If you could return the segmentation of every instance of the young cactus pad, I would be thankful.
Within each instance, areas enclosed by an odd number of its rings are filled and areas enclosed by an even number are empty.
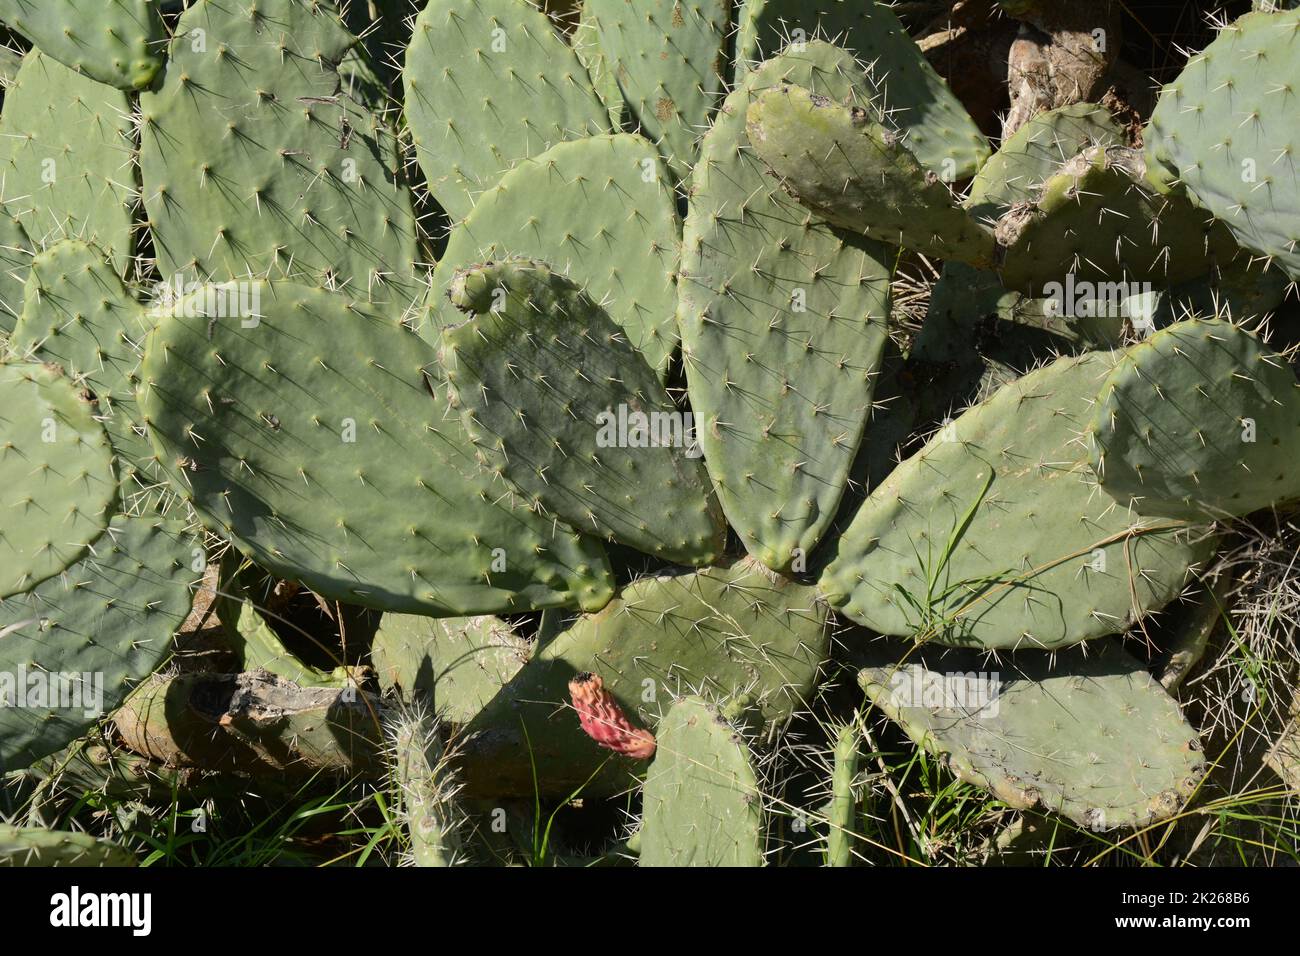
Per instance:
[[[473,318],[444,330],[442,356],[453,407],[460,408],[464,426],[489,471],[509,481],[538,505],[576,527],[674,562],[707,566],[721,555],[726,527],[683,419],[643,356],[629,345],[622,330],[580,288],[535,260],[513,260],[476,266],[456,275],[450,294],[453,305]]]
[[[1194,319],[1171,325],[1124,352],[1103,384],[1090,430],[1097,440],[1092,464],[1103,489],[1120,498],[1132,497],[1141,513],[1199,519],[1244,515],[1261,508],[1300,499],[1300,383],[1286,361],[1245,330],[1218,319]]]
[[[379,609],[438,615],[484,613],[555,606],[602,607],[612,593],[609,569],[600,545],[512,501],[501,486],[479,472],[456,418],[426,376],[437,356],[420,338],[390,318],[381,318],[342,296],[292,283],[256,282],[248,290],[248,302],[209,286],[178,304],[151,335],[142,367],[140,401],[154,444],[176,488],[186,489],[204,522],[232,537],[246,554],[277,575],[301,581],[319,594]]]
[[[798,200],[836,225],[942,258],[955,258],[978,267],[990,266],[994,259],[994,235],[971,218],[941,179],[921,166],[895,130],[881,123],[885,116],[869,107],[842,104],[829,97],[793,85],[764,90],[747,109],[748,138],[757,153]]]
[[[687,697],[673,705],[659,725],[659,745],[644,786],[639,866],[670,866],[754,867],[763,865],[763,818],[762,799],[749,747],[714,707],[698,697]]]
[[[852,619],[883,634],[910,635],[947,644],[1000,648],[1051,649],[1115,633],[1176,597],[1213,546],[1204,529],[1177,521],[1142,519],[1097,486],[1083,434],[1099,387],[1113,362],[1106,352],[1063,358],[1002,387],[990,398],[943,427],[922,451],[899,465],[869,496],[838,543],[838,553],[819,583],[833,605]]]

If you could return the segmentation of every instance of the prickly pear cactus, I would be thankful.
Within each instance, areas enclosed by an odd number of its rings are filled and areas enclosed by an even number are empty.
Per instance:
[[[971,176],[989,156],[989,145],[960,102],[926,60],[888,5],[871,0],[745,0],[737,14],[738,32],[736,47],[738,77],[784,48],[802,52],[818,40],[835,44],[868,65],[879,89],[877,107],[886,108],[905,136],[907,147],[928,171],[950,183]]]
[[[678,341],[674,312],[677,293],[679,226],[667,172],[652,145],[640,136],[614,133],[560,143],[534,158],[523,160],[480,196],[473,210],[453,230],[432,282],[433,328],[425,332],[426,338],[437,339],[437,326],[461,321],[447,297],[457,270],[488,260],[517,257],[541,259],[583,288],[625,332],[629,341],[663,377]],[[575,220],[570,211],[580,208],[583,214]]]
[[[300,580],[320,594],[375,608],[436,615],[482,613],[552,606],[602,607],[612,592],[608,566],[599,545],[510,501],[506,491],[476,470],[471,447],[425,371],[436,366],[436,355],[414,333],[340,295],[290,283],[258,283],[238,305],[210,286],[181,302],[150,336],[141,372],[140,401],[152,440],[175,488],[183,489],[205,522],[239,542],[242,551],[279,576]]]
[[[730,30],[731,0],[644,0],[634,5],[621,0],[584,0],[583,11],[624,98],[631,110],[632,118],[648,138],[658,143],[679,181],[686,182],[697,157],[697,144],[722,96],[727,78],[725,48]]]
[[[0,867],[72,867],[85,868],[108,867],[131,867],[136,865],[136,857],[124,848],[109,841],[81,833],[0,824]]]
[[[96,81],[125,90],[137,90],[147,88],[162,67],[166,35],[158,0],[0,0],[0,20],[17,30],[58,61]]]
[[[878,632],[988,648],[1052,649],[1115,633],[1176,598],[1214,545],[1206,530],[1186,522],[1143,518],[1098,489],[1086,443],[1080,441],[1101,383],[1112,365],[1105,352],[1060,359],[1009,384],[944,427],[919,453],[898,466],[869,496],[838,543],[838,552],[819,582],[832,604],[852,619]]]
[[[13,353],[57,365],[95,396],[96,418],[103,424],[113,447],[116,468],[126,496],[138,487],[137,473],[142,482],[156,477],[156,456],[143,428],[135,394],[142,343],[156,318],[132,296],[99,250],[77,240],[63,240],[33,258],[22,313],[9,343]]]
[[[672,706],[659,725],[659,746],[643,787],[643,808],[639,862],[640,866],[735,866],[754,867],[763,865],[763,803],[751,752],[739,734],[712,705],[697,697],[687,697]]]
[[[419,300],[423,290],[414,283],[415,227],[409,192],[399,174],[396,141],[385,122],[345,92],[337,67],[356,40],[326,6],[291,0],[261,0],[251,6],[235,0],[202,0],[182,14],[159,91],[141,96],[141,162],[145,204],[163,278],[188,283],[286,277],[339,290],[359,300],[387,303],[399,310]]]
[[[677,563],[708,565],[722,554],[725,522],[709,490],[708,477],[681,416],[648,365],[606,313],[578,287],[543,264],[523,259],[473,267],[455,276],[450,294],[453,305],[471,318],[443,331],[442,363],[446,371],[450,397],[486,467],[545,509],[578,528]]]
[[[1295,122],[1289,94],[1300,82],[1300,10],[1250,13],[1223,27],[1215,41],[1189,59],[1180,76],[1164,88],[1144,134],[1148,162],[1159,165],[1200,205],[1228,226],[1244,248],[1271,258],[1294,279],[1300,279],[1300,211],[1293,177]]]
[[[837,226],[865,233],[879,240],[901,244],[941,258],[954,258],[978,267],[993,265],[994,235],[972,219],[960,205],[944,181],[922,167],[896,131],[883,124],[888,117],[867,107],[841,104],[827,96],[789,85],[763,91],[747,110],[747,129],[750,144],[798,200]]]
[[[744,119],[749,102],[763,90],[787,80],[842,98],[868,103],[870,95],[862,69],[845,53],[825,43],[809,43],[804,51],[788,51],[750,73],[724,103],[704,141],[693,178],[690,208],[685,224],[678,319],[697,437],[722,507],[746,550],[774,569],[803,564],[829,527],[846,486],[872,401],[890,304],[887,246],[835,230],[818,221],[782,191],[747,145]]]
[[[1099,390],[1099,400],[1089,430],[1097,442],[1092,464],[1102,488],[1118,498],[1132,497],[1141,513],[1198,519],[1244,515],[1262,508],[1300,499],[1300,481],[1292,464],[1300,453],[1300,383],[1284,358],[1270,351],[1254,334],[1219,319],[1197,319],[1174,324],[1122,354]]]
[[[586,69],[544,15],[526,0],[431,0],[415,21],[403,73],[406,121],[411,130],[419,162],[435,198],[455,220],[466,216],[481,194],[518,161],[538,155],[557,142],[610,132],[609,115],[593,87]]]
[[[863,668],[858,679],[868,697],[918,744],[940,757],[959,778],[986,788],[1012,808],[1052,810],[1092,830],[1144,826],[1176,814],[1196,790],[1206,767],[1200,740],[1182,716],[1177,705],[1143,666],[1110,641],[1097,646],[1060,652],[1055,659],[1029,651],[1005,658],[995,664],[971,652],[898,656],[892,661]]]
[[[0,365],[0,509],[4,518],[0,530],[0,598],[21,594],[58,574],[83,557],[108,526],[117,497],[117,479],[108,437],[82,393],[56,366],[17,362]]]
[[[188,615],[192,604],[196,542],[173,522],[157,518],[117,516],[84,559],[68,571],[0,604],[0,683],[0,764],[7,769],[21,767],[64,747],[113,710],[171,651],[171,637]]]
[[[95,245],[111,256],[115,269],[124,275],[134,249],[131,208],[136,190],[134,183],[135,143],[131,105],[125,93],[81,75],[37,49],[27,53],[13,85],[5,92],[0,128],[0,199],[8,213],[17,218],[38,249],[63,239],[78,239]]]

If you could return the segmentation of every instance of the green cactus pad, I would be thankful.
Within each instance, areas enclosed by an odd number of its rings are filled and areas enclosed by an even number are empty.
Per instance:
[[[96,81],[124,90],[136,90],[148,87],[162,66],[167,36],[157,0],[0,0],[0,19],[24,35],[54,59]]]
[[[1121,147],[1093,147],[1070,160],[1044,182],[1034,205],[1014,208],[1000,219],[996,230],[1002,253],[1000,273],[1006,287],[1040,295],[1046,286],[1072,275],[1075,281],[1106,282],[1121,280],[1173,284],[1205,275],[1215,266],[1232,262],[1239,250],[1225,229],[1177,193],[1160,194],[1147,189],[1140,153]]]
[[[854,788],[859,758],[861,731],[855,722],[851,721],[838,728],[834,736],[835,744],[832,753],[831,799],[827,817],[826,865],[832,867],[847,867],[852,865],[853,859],[857,805]]]
[[[1293,279],[1300,279],[1300,194],[1296,190],[1295,167],[1297,150],[1294,91],[1300,84],[1300,12],[1300,8],[1282,12],[1253,12],[1224,27],[1212,44],[1189,58],[1180,76],[1164,88],[1144,133],[1147,157],[1152,166],[1161,165],[1203,207],[1226,224],[1243,247],[1272,258]]]
[[[133,250],[131,208],[134,198],[134,134],[130,103],[126,94],[77,73],[36,49],[26,56],[15,83],[5,94],[0,126],[0,198],[7,212],[17,218],[39,248],[68,237],[92,243],[110,254],[119,273],[124,273]]]
[[[117,516],[86,557],[60,577],[45,581],[29,593],[0,604],[0,675],[12,675],[15,687],[0,688],[25,697],[17,706],[0,706],[0,763],[7,769],[19,768],[66,746],[121,703],[136,684],[148,676],[172,650],[172,636],[186,618],[194,601],[191,586],[201,575],[192,571],[196,542],[182,534],[177,524],[156,518]],[[37,690],[49,691],[43,699],[35,696]],[[57,688],[51,680],[51,674],[61,678]]]
[[[96,838],[84,833],[21,827],[0,823],[0,867],[75,867],[82,868],[105,867],[130,867],[136,865],[136,860],[127,850],[108,840]]]
[[[698,697],[687,697],[673,705],[659,725],[657,752],[643,787],[643,811],[638,865],[648,867],[668,866],[756,867],[763,865],[763,807],[752,755],[740,735],[713,707]]]
[[[447,325],[460,319],[444,299],[457,269],[488,260],[516,256],[541,259],[585,289],[609,314],[662,377],[679,339],[675,319],[679,229],[671,183],[653,146],[638,135],[615,134],[560,143],[535,158],[522,161],[480,196],[472,212],[452,232],[434,278],[431,303],[439,310],[433,319]]]
[[[623,130],[629,109],[605,54],[601,48],[598,28],[591,13],[591,4],[584,3],[580,12],[580,18],[571,38],[570,42],[579,60],[587,70],[593,87],[606,108],[609,116],[609,128],[615,131]]]
[[[965,207],[980,222],[993,223],[1016,203],[1034,201],[1044,181],[1066,162],[1093,145],[1116,146],[1124,144],[1124,131],[1105,107],[1086,103],[1077,103],[1039,113],[1015,131],[979,171],[972,182]]]
[[[692,407],[698,419],[697,435],[723,508],[746,549],[773,568],[784,568],[810,553],[829,526],[846,485],[872,401],[889,308],[889,250],[882,244],[831,229],[786,195],[767,173],[745,140],[745,107],[759,91],[788,79],[842,99],[853,95],[867,103],[864,74],[850,56],[824,43],[809,43],[805,53],[786,53],[747,75],[744,86],[729,96],[704,139],[701,158],[694,171],[690,209],[685,226],[678,315]]]
[[[1052,810],[1094,831],[1145,826],[1176,814],[1194,792],[1206,767],[1199,738],[1183,718],[1178,706],[1143,667],[1113,642],[1073,649],[1049,656],[1032,652],[1006,656],[996,661],[970,651],[935,653],[897,652],[891,661],[863,668],[858,679],[868,697],[918,744],[942,759],[959,778],[987,789],[1012,808]]]
[[[426,700],[443,721],[456,725],[470,722],[520,670],[532,655],[529,642],[517,635],[509,623],[494,616],[439,618],[389,613],[384,616],[372,642],[371,656],[380,684],[386,689],[397,689],[406,700]]]
[[[727,78],[726,42],[730,29],[731,1],[725,0],[641,0],[634,5],[622,0],[584,0],[583,17],[595,28],[602,53],[636,122],[647,137],[658,143],[679,181],[686,181],[696,160],[697,144],[723,94]]]
[[[1097,440],[1092,465],[1104,489],[1120,499],[1132,497],[1143,514],[1194,518],[1236,516],[1300,498],[1300,476],[1295,469],[1300,457],[1300,383],[1287,363],[1247,331],[1218,319],[1193,319],[1167,327],[1124,353],[1099,390],[1100,397],[1090,430]]]
[[[15,363],[0,365],[0,598],[25,592],[77,562],[107,527],[115,504],[117,482],[108,435],[94,417],[93,408],[56,366]]]
[[[21,223],[5,211],[0,211],[0,337],[12,330],[22,310],[25,285],[30,268],[33,251],[31,241]]]
[[[600,613],[582,616],[536,651],[531,660],[466,728],[466,734],[478,734],[464,748],[467,783],[487,792],[508,793],[511,787],[531,787],[528,765],[504,767],[509,755],[532,746],[542,788],[563,796],[593,773],[608,755],[583,734],[572,711],[557,719],[556,708],[568,707],[568,681],[579,673],[594,672],[632,720],[651,729],[673,696],[698,691],[723,701],[744,700],[769,727],[779,726],[806,707],[830,648],[829,613],[812,588],[775,574],[746,557],[728,565],[695,572],[646,577],[631,583]],[[626,786],[631,761],[615,760],[603,780],[609,790]]]
[[[970,178],[989,156],[989,145],[961,103],[927,61],[895,15],[886,5],[868,0],[747,0],[738,13],[737,74],[739,80],[760,61],[790,47],[812,50],[815,40],[829,40],[869,66],[880,94],[872,98],[890,114],[891,122],[906,136],[905,143],[923,167],[950,182]]]
[[[423,296],[423,283],[414,283],[415,229],[409,191],[397,175],[398,149],[384,122],[344,93],[336,66],[356,40],[326,7],[294,0],[203,0],[182,14],[160,91],[142,95],[141,162],[145,201],[162,276],[190,282],[290,278],[342,291],[354,298],[405,307]]]
[[[548,18],[525,0],[432,0],[415,21],[404,69],[405,116],[415,144],[417,158],[434,197],[454,219],[466,216],[480,194],[518,161],[540,154],[556,143],[610,131],[609,116],[579,58],[556,32]]]
[[[841,104],[834,99],[793,85],[764,90],[747,109],[747,129],[750,145],[797,199],[833,224],[940,258],[954,258],[979,267],[993,264],[994,236],[970,217],[944,182],[923,168],[894,131],[881,123],[870,107]]]
[[[1097,391],[1114,360],[1105,352],[1060,359],[1009,384],[943,428],[922,451],[901,464],[865,501],[839,543],[837,555],[819,582],[832,604],[852,619],[883,634],[910,635],[954,645],[968,644],[988,648],[1056,648],[1120,631],[1147,612],[1157,610],[1180,593],[1195,566],[1209,554],[1212,544],[1202,528],[1175,521],[1141,519],[1097,486],[1083,438]]]
[[[411,863],[418,867],[448,867],[463,863],[460,824],[464,818],[455,800],[457,785],[449,767],[437,720],[419,706],[404,709],[390,717],[386,727],[386,733],[391,783],[401,819],[406,824],[411,844]]]
[[[249,294],[261,303],[247,319],[217,317],[231,311],[205,292],[183,301],[151,334],[142,368],[141,404],[153,441],[174,485],[188,493],[204,521],[234,538],[246,554],[278,576],[300,581],[324,596],[380,609],[447,615],[577,605],[599,609],[612,593],[608,565],[598,544],[510,502],[507,492],[479,473],[459,425],[426,376],[437,355],[413,333],[341,296],[291,283],[254,283]]]
[[[453,406],[461,410],[462,420],[487,469],[510,482],[538,506],[574,526],[676,563],[706,565],[717,559],[725,543],[725,524],[685,421],[643,357],[633,348],[607,314],[573,283],[534,260],[512,260],[501,264],[490,263],[457,274],[450,293],[453,305],[474,318],[444,330],[441,357]]]
[[[119,478],[124,482],[124,492],[136,487],[131,480],[140,471],[146,481],[156,475],[156,456],[141,423],[135,395],[141,344],[153,324],[153,317],[129,292],[98,250],[76,240],[63,240],[32,259],[23,312],[10,343],[16,352],[58,365],[95,395],[98,419],[102,422],[113,446]]]

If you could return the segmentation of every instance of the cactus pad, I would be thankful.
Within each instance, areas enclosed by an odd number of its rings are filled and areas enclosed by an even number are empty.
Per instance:
[[[1181,592],[1194,566],[1212,550],[1203,529],[1176,521],[1140,519],[1096,485],[1083,436],[1099,385],[1113,363],[1107,353],[1060,359],[1009,384],[943,428],[922,451],[906,461],[871,492],[840,541],[837,556],[822,575],[821,588],[848,617],[879,632],[989,648],[1055,648],[1121,631],[1148,611],[1158,610]]]
[[[252,289],[261,306],[252,318],[218,318],[227,311],[202,291],[160,321],[146,348],[139,399],[153,440],[174,485],[187,490],[204,521],[233,537],[248,556],[279,576],[301,581],[319,594],[379,609],[446,615],[576,605],[599,609],[611,595],[608,566],[598,545],[510,501],[505,491],[480,475],[457,421],[425,376],[437,356],[417,335],[339,295],[288,283],[255,283]]]
[[[1103,488],[1118,498],[1133,497],[1141,513],[1195,518],[1237,516],[1276,504],[1300,499],[1300,479],[1294,465],[1300,458],[1300,383],[1284,359],[1268,350],[1253,334],[1220,319],[1184,321],[1164,329],[1125,352],[1102,386],[1092,426],[1097,442],[1093,465]]]
[[[193,603],[191,585],[200,575],[192,571],[194,545],[174,523],[155,518],[117,516],[89,555],[61,576],[46,581],[29,593],[0,604],[0,673],[11,676],[17,686],[6,690],[25,695],[25,705],[0,707],[0,763],[7,769],[21,767],[63,748],[123,701],[136,682],[143,680],[172,650],[172,636],[185,620]],[[32,686],[48,687],[48,695],[39,699],[33,696]],[[50,684],[55,674],[61,680],[59,689]]]
[[[1189,58],[1181,74],[1163,90],[1144,134],[1148,159],[1178,180],[1198,203],[1228,226],[1243,247],[1274,259],[1292,279],[1300,279],[1300,200],[1295,181],[1297,154],[1294,91],[1300,83],[1300,7],[1282,12],[1253,12],[1224,27],[1209,46]]]
[[[979,267],[993,264],[994,236],[968,216],[945,183],[921,166],[894,131],[881,122],[885,117],[864,106],[844,105],[827,96],[794,86],[784,86],[763,91],[747,109],[748,142],[798,200],[837,226],[862,232],[882,241],[900,243],[925,254],[943,258],[955,258]]]
[[[129,851],[107,840],[93,837],[85,833],[21,827],[0,823],[0,867],[73,867],[84,868],[107,867],[130,867],[136,864],[135,858]]]
[[[873,98],[878,106],[888,111],[892,120],[906,136],[906,146],[926,169],[950,182],[969,178],[989,156],[988,143],[955,95],[932,68],[888,5],[870,0],[746,0],[738,14],[737,61],[738,76],[755,63],[788,46],[799,52],[813,47],[812,41],[826,40],[844,49],[870,68],[880,93]]]
[[[124,93],[74,72],[36,49],[26,55],[14,85],[5,93],[0,125],[0,199],[39,248],[68,237],[92,243],[109,254],[119,272],[124,273],[133,250],[131,208],[134,197],[134,132],[129,99]]]
[[[687,697],[673,705],[659,725],[659,747],[644,784],[639,866],[735,866],[754,867],[763,865],[763,803],[750,750],[737,732],[711,705],[696,697]]]
[[[489,263],[457,274],[450,292],[453,305],[474,318],[444,330],[442,358],[453,406],[460,408],[464,425],[488,469],[503,477],[543,508],[577,527],[677,563],[709,564],[721,553],[726,528],[702,463],[691,455],[693,445],[683,419],[649,366],[605,312],[571,282],[536,261],[514,260],[500,264]]]
[[[456,269],[487,260],[516,256],[541,259],[585,289],[625,331],[629,340],[663,376],[678,339],[675,315],[679,235],[672,189],[654,147],[640,136],[618,133],[561,143],[535,158],[522,161],[482,195],[470,214],[454,229],[434,277],[436,320],[452,321],[455,314],[444,299]]]
[[[1053,810],[1092,830],[1145,826],[1176,814],[1195,790],[1206,767],[1199,738],[1180,713],[1178,705],[1142,666],[1113,642],[1096,647],[1063,651],[1052,657],[1032,652],[1012,655],[995,662],[969,651],[909,653],[909,659],[865,667],[858,680],[870,699],[918,744],[941,758],[959,778],[987,789],[1012,808]]]
[[[103,423],[114,449],[118,476],[125,482],[124,491],[131,489],[130,479],[142,468],[151,477],[156,464],[154,452],[141,423],[135,395],[141,344],[152,326],[152,316],[135,300],[97,249],[75,240],[64,240],[43,251],[32,262],[23,312],[10,342],[16,352],[58,365],[95,395],[98,419]]]
[[[745,110],[757,92],[788,79],[840,98],[868,98],[864,74],[850,56],[824,43],[810,43],[804,53],[788,52],[753,71],[727,99],[706,136],[693,178],[690,208],[685,228],[678,314],[691,402],[699,423],[697,435],[722,506],[746,549],[771,567],[783,568],[808,555],[828,528],[843,493],[871,404],[889,309],[888,249],[882,244],[831,229],[786,195],[765,171],[745,139]]]
[[[609,117],[578,57],[555,31],[547,17],[525,0],[432,0],[415,21],[403,75],[406,103],[405,115],[415,143],[417,157],[434,197],[457,220],[468,214],[477,197],[518,161],[540,154],[555,143],[610,131]]]
[[[634,5],[622,0],[585,0],[582,13],[596,33],[606,63],[612,71],[635,121],[647,137],[658,143],[679,181],[686,181],[696,160],[697,144],[722,96],[727,78],[725,49],[730,27],[731,0],[642,0]]]
[[[93,408],[55,366],[24,363],[0,364],[0,598],[22,593],[71,566],[106,529],[115,503],[117,482],[108,436],[94,417]]]
[[[124,90],[143,89],[149,85],[161,68],[166,36],[158,0],[0,0],[0,19],[24,35],[53,58],[96,81]]]
[[[160,90],[142,96],[141,161],[145,203],[163,277],[198,282],[288,277],[342,291],[354,298],[405,307],[423,296],[423,286],[414,284],[415,228],[408,188],[398,179],[396,141],[382,121],[347,95],[336,67],[355,41],[326,6],[291,0],[205,0],[183,13]]]

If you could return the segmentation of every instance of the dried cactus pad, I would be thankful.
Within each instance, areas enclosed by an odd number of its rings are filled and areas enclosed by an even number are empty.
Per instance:
[[[763,862],[762,841],[762,800],[750,750],[735,729],[711,705],[699,698],[687,697],[673,705],[658,727],[658,749],[644,784],[640,866],[761,866]]]
[[[1243,247],[1273,258],[1292,279],[1300,279],[1300,193],[1296,192],[1297,132],[1295,93],[1300,84],[1300,7],[1286,11],[1250,13],[1223,28],[1212,44],[1189,58],[1181,74],[1164,89],[1144,133],[1147,156],[1152,165],[1161,164],[1200,205],[1227,224]]]
[[[0,19],[24,35],[53,58],[99,82],[125,90],[142,89],[148,86],[162,67],[166,32],[161,15],[159,0],[0,0]]]
[[[0,364],[0,599],[26,591],[76,563],[107,527],[116,498],[117,479],[108,436],[94,416],[93,407],[57,366],[26,363]]]
[[[392,318],[381,318],[342,296],[292,283],[253,283],[247,293],[254,310],[241,317],[209,287],[182,301],[151,335],[142,367],[140,401],[153,441],[175,487],[188,489],[202,519],[242,544],[240,549],[276,575],[301,581],[324,596],[381,609],[438,615],[484,613],[558,606],[603,607],[613,592],[608,566],[600,545],[512,501],[504,489],[479,472],[453,413],[425,374],[437,364],[433,349]]]
[[[1203,528],[1180,521],[1141,518],[1097,485],[1084,435],[1098,391],[1114,360],[1106,353],[1091,352],[1079,357],[1063,358],[1000,388],[992,397],[942,428],[923,450],[897,467],[867,498],[839,543],[838,553],[820,581],[831,602],[852,619],[883,634],[919,636],[954,645],[970,644],[990,648],[1055,648],[1121,631],[1147,612],[1158,610],[1180,593],[1197,565],[1211,552],[1212,541]]]
[[[1003,656],[1000,662],[970,651],[909,651],[906,660],[879,663],[861,670],[858,681],[870,699],[920,746],[941,757],[961,779],[986,788],[1012,807],[1052,810],[1094,830],[1144,826],[1175,814],[1194,792],[1206,767],[1199,739],[1182,715],[1177,704],[1144,668],[1113,642],[1048,655],[1031,652]]]
[[[1238,516],[1275,504],[1300,499],[1300,383],[1286,361],[1245,330],[1218,319],[1194,319],[1171,325],[1124,353],[1103,385],[1090,431],[1097,436],[1093,467],[1103,488],[1118,498],[1133,497],[1142,513],[1192,518]]]

